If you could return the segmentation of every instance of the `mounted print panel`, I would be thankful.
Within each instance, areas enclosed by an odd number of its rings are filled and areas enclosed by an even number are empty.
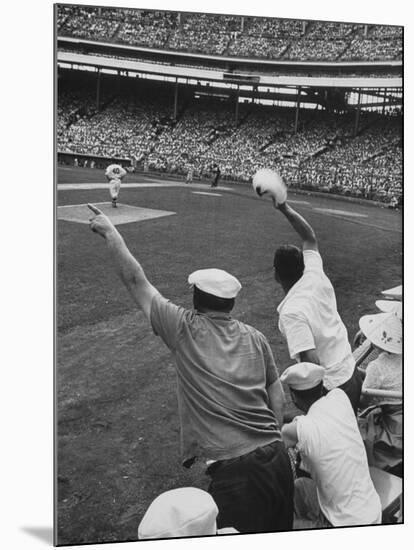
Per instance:
[[[56,196],[55,545],[69,545],[258,533],[284,531],[402,523],[403,471],[402,305],[403,119],[403,26],[140,9],[57,4],[55,8]]]

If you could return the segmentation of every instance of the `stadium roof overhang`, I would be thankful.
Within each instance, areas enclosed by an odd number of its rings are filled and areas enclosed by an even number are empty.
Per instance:
[[[402,77],[381,77],[373,76],[369,77],[353,76],[302,76],[255,74],[239,74],[231,73],[221,70],[163,64],[147,61],[142,61],[109,57],[102,55],[84,54],[75,52],[57,51],[57,63],[61,68],[86,69],[93,69],[122,74],[128,76],[146,75],[168,80],[190,80],[241,86],[253,89],[259,87],[268,87],[268,92],[273,88],[285,86],[293,87],[358,89],[365,88],[402,88]]]

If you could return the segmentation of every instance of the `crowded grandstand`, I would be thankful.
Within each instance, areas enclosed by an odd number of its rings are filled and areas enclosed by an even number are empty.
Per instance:
[[[400,84],[402,71],[402,27],[201,14],[65,5],[57,8],[58,67],[58,102],[57,143],[60,162],[101,167],[111,159],[122,159],[133,170],[155,171],[183,178],[190,170],[196,179],[209,177],[212,165],[219,164],[222,179],[248,183],[256,169],[265,166],[278,169],[292,186],[377,200],[396,207],[402,203],[402,93]],[[295,76],[295,84],[260,86],[262,66],[265,74],[277,75],[284,71]],[[249,65],[227,63],[228,83],[214,81],[214,71],[223,60],[242,60]],[[156,75],[121,69],[129,59],[129,68],[141,61]],[[339,86],[324,88],[321,75],[330,75]],[[180,77],[165,76],[170,66],[182,66]],[[310,72],[316,85],[309,87],[300,84]],[[186,73],[191,70],[196,75],[191,84]],[[352,74],[358,74],[359,85],[353,85]],[[211,74],[211,80],[204,76],[203,65]],[[110,69],[99,67],[100,63],[110,63]]]
[[[97,41],[203,53],[212,54],[262,58],[298,60],[368,60],[402,60],[402,28],[391,26],[276,19],[263,17],[226,16],[209,14],[184,14],[172,12],[80,6],[59,6],[57,25],[58,35]]]

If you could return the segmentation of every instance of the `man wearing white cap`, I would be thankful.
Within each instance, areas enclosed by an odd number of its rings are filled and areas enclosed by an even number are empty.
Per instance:
[[[277,308],[279,315],[279,328],[287,341],[290,357],[295,360],[320,364],[325,370],[324,384],[325,392],[337,387],[343,389],[350,399],[356,413],[359,402],[362,380],[356,368],[345,326],[338,313],[334,288],[325,273],[315,234],[309,223],[286,202],[277,205],[274,200],[274,205],[287,219],[302,240],[302,250],[292,245],[281,246],[275,251],[274,264],[275,280],[282,285],[285,296]]]
[[[311,363],[300,363],[286,369],[280,379],[289,386],[293,400],[299,409],[303,410],[306,414],[295,418],[292,422],[283,426],[282,435],[287,447],[296,447],[301,456],[303,468],[310,474],[311,478],[303,477],[298,478],[295,483],[295,514],[298,518],[311,520],[315,527],[335,527],[381,523],[381,504],[370,477],[366,452],[349,399],[341,389],[337,388],[322,397],[325,368]]]
[[[230,314],[241,286],[238,280],[227,272],[217,269],[203,269],[190,274],[188,281],[193,290],[194,310],[187,310],[172,303],[161,295],[147,279],[141,266],[131,254],[121,236],[109,219],[94,206],[88,205],[95,215],[91,220],[91,229],[104,237],[122,281],[151,324],[155,333],[160,336],[173,354],[176,366],[178,407],[181,427],[181,449],[184,466],[190,467],[198,458],[208,464],[207,473],[211,478],[209,490],[219,509],[218,528],[232,527],[241,532],[265,532],[291,529],[293,520],[293,478],[289,457],[280,435],[284,394],[270,346],[263,334],[252,327],[232,318]]]

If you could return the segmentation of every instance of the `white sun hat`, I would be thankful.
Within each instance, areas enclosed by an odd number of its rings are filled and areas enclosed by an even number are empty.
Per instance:
[[[394,312],[401,320],[402,318],[402,302],[391,300],[377,300],[375,303],[379,310],[385,313]]]
[[[282,374],[280,378],[281,382],[285,382],[292,389],[301,391],[310,389],[316,387],[323,379],[325,373],[325,369],[319,365],[308,362],[301,362],[287,368]]]
[[[389,353],[402,354],[402,345],[403,337],[401,320],[395,312],[389,312],[363,316],[359,321],[359,325],[362,332],[371,343]]]
[[[390,298],[398,300],[402,300],[402,295],[403,289],[402,285],[400,285],[390,289],[382,291],[382,294],[387,297]]]
[[[192,487],[185,487],[167,491],[158,496],[150,505],[138,527],[138,539],[157,539],[194,536],[217,535],[216,519],[218,514],[218,509],[211,495],[205,491]]]
[[[214,268],[206,269],[198,270],[190,274],[188,278],[188,283],[192,286],[196,286],[198,289],[217,297],[229,299],[235,298],[242,287],[239,281],[235,277],[223,270]]]

